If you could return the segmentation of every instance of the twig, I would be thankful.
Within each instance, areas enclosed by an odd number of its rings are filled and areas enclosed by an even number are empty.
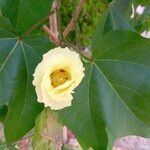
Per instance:
[[[52,10],[49,14],[40,20],[35,24],[28,30],[27,30],[23,36],[24,37],[26,37],[28,35],[36,28],[42,23],[48,19],[50,15],[51,15],[56,11]]]
[[[54,33],[45,25],[44,24],[43,29],[45,32],[46,33],[50,36],[53,37],[51,38],[56,40],[51,41],[58,46],[66,46],[70,48],[71,48],[76,51],[80,54],[85,58],[90,61],[92,61],[92,58],[87,56],[84,56],[86,55],[81,52],[83,51],[81,51],[77,48],[71,44],[71,43],[64,39],[58,39],[56,38]]]
[[[59,16],[60,18],[59,10],[60,4],[58,0],[55,0],[53,1],[52,10],[55,10],[55,14],[53,14],[53,15],[49,17],[49,20],[50,28],[45,25],[44,25],[42,29],[47,33],[49,37],[51,42],[52,42],[58,46],[65,46],[69,47],[74,50],[78,52],[80,54],[85,58],[90,61],[92,61],[92,58],[89,56],[87,56],[81,51],[76,47],[74,46],[69,42],[65,39],[65,38],[73,28],[80,14],[83,7],[83,5],[85,1],[86,0],[80,0],[79,6],[77,7],[75,13],[74,11],[73,17],[68,25],[65,30],[63,34],[63,36],[61,36],[61,32],[60,29],[58,29],[60,26],[60,20]]]
[[[60,45],[60,41],[56,35],[55,36],[55,32],[54,34],[45,24],[42,28],[45,32],[46,33],[50,36],[48,37],[51,37],[51,41],[55,44],[58,45]]]
[[[58,33],[58,37],[59,39],[63,38],[63,35],[61,29],[61,17],[60,10],[61,0],[56,0],[57,2],[58,7],[57,7],[56,11],[56,15],[57,19],[56,17],[57,21],[57,28],[59,35]]]
[[[45,25],[43,25],[42,29],[52,38],[54,39],[55,38],[55,34]]]
[[[54,0],[52,6],[52,10],[56,12],[54,13],[53,14],[49,16],[49,27],[51,31],[55,36],[56,37],[58,38],[58,33],[59,35],[58,31],[58,27],[57,14],[57,9],[59,9],[60,5],[59,7],[59,3],[58,0]],[[53,40],[53,36],[52,38],[50,34],[50,38],[49,36],[50,40]]]
[[[85,1],[86,0],[80,0],[80,2],[78,6],[75,11],[71,20],[67,26],[64,32],[63,31],[63,36],[66,37],[70,32],[71,31],[72,31],[79,16],[83,7],[83,5]]]

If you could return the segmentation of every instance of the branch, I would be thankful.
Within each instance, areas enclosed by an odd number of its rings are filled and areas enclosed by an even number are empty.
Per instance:
[[[60,35],[61,33],[60,29],[58,32],[58,28],[60,25],[59,19],[60,19],[58,15],[59,15],[58,9],[59,11],[60,4],[58,0],[55,0],[53,1],[52,10],[55,10],[55,13],[51,16],[49,18],[49,23],[50,29],[48,26],[44,25],[42,29],[44,30],[44,32],[48,34],[50,41],[57,45],[58,46],[66,46],[72,49],[73,49],[83,56],[85,58],[90,61],[92,61],[91,55],[89,55],[83,54],[85,53],[81,51],[70,43],[71,42],[66,41],[65,38],[73,28],[80,14],[83,7],[83,5],[85,1],[86,0],[80,0],[79,6],[76,9],[70,22],[66,28],[63,34],[63,36]]]
[[[67,26],[64,32],[63,31],[63,36],[66,37],[70,32],[71,31],[72,31],[74,27],[81,12],[83,7],[83,5],[85,1],[86,0],[80,0],[80,2],[77,8],[76,9],[76,10],[73,15],[71,20]]]
[[[60,45],[60,41],[57,36],[56,34],[55,36],[55,32],[54,34],[45,24],[42,29],[44,30],[44,32],[48,34],[50,38],[50,39],[54,44],[59,45]]]
[[[49,14],[40,20],[35,24],[28,30],[27,30],[23,36],[24,37],[25,37],[31,33],[31,32],[41,24],[48,19],[50,15],[51,15],[56,11],[52,10]]]
[[[58,24],[57,15],[58,11],[57,11],[60,7],[59,1],[58,0],[54,0],[52,6],[52,11],[55,11],[55,13],[50,16],[49,17],[49,27],[51,31],[51,33],[52,31],[56,38],[57,36],[57,39],[59,34],[58,29]],[[50,38],[49,36],[50,40],[54,41],[53,40],[53,37],[50,36]]]

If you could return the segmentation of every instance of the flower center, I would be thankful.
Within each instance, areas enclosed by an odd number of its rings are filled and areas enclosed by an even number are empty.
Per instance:
[[[50,75],[51,81],[51,83],[53,87],[57,87],[65,83],[66,81],[71,80],[71,77],[70,72],[69,74],[66,70],[62,69],[60,69],[55,71]]]

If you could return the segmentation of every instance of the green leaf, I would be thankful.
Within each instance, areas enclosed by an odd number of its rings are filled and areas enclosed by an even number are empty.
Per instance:
[[[102,71],[105,75],[108,80],[120,98],[123,103],[127,105],[128,109],[144,124],[148,126],[150,125],[150,117],[148,113],[150,112],[148,105],[149,103],[150,95],[149,91],[150,85],[149,79],[150,71],[150,63],[149,59],[150,53],[150,40],[145,39],[143,38],[139,35],[135,33],[131,32],[116,31],[109,34],[105,36],[103,40],[103,44],[99,49],[99,54],[95,59],[97,65]]]
[[[17,150],[15,147],[15,145],[9,145],[9,146],[4,143],[0,141],[0,150],[8,150],[6,149],[13,150]]]
[[[0,38],[0,95],[0,107],[4,105],[8,105],[8,112],[4,124],[4,129],[6,141],[9,144],[19,139],[25,135],[29,131],[34,127],[36,117],[43,107],[36,101],[36,97],[35,90],[32,84],[33,77],[32,75],[34,72],[35,68],[40,61],[42,54],[48,51],[53,46],[46,37],[37,37],[39,36],[34,37],[30,37],[23,39],[21,39],[13,34],[10,30],[6,30],[9,28],[9,24],[5,23],[6,19],[4,18],[0,24]]]
[[[14,36],[13,33],[15,33],[13,28],[8,19],[0,15],[0,29],[2,30],[0,33],[0,37],[4,37],[3,36],[1,32],[4,31],[8,33],[11,33],[12,36]]]
[[[103,44],[93,51],[93,63],[86,65],[86,69],[85,76],[84,80],[75,92],[72,106],[63,110],[58,112],[59,116],[63,123],[73,130],[83,148],[86,149],[89,147],[96,149],[106,149],[108,143],[106,142],[108,141],[111,147],[115,139],[125,136],[130,135],[138,135],[146,137],[150,137],[150,111],[149,107],[150,101],[150,58],[149,60],[150,52],[150,40],[145,39],[136,33],[131,31],[112,31],[104,36],[102,40]]]
[[[135,4],[140,5],[146,5],[150,4],[150,1],[146,0],[133,0]]]
[[[6,149],[6,147],[5,143],[0,142],[0,150],[2,150]]]
[[[4,122],[7,115],[8,109],[9,108],[5,105],[4,104],[1,108],[0,106],[0,122]]]
[[[114,6],[110,6],[110,8],[106,9],[102,16],[99,24],[94,34],[92,42],[92,50],[99,48],[99,45],[103,44],[101,43],[101,39],[102,39],[104,35],[113,30],[134,30],[128,22],[120,15],[119,11],[116,10]]]
[[[92,69],[93,71],[93,65],[88,64],[84,67],[86,67],[85,77],[83,81],[80,85],[75,91],[73,102],[72,106],[58,112],[59,117],[65,125],[67,125],[76,135],[81,145],[84,149],[89,149],[87,148],[92,147],[95,149],[106,149],[107,145],[107,137],[105,129],[106,127],[105,121],[103,119],[103,112],[99,110],[104,109],[101,107],[99,107],[97,94],[98,90],[98,89],[93,82],[94,82],[93,77],[97,74],[93,74]]]
[[[50,11],[52,0],[38,0],[40,1],[34,0],[1,0],[2,13],[5,17],[9,18],[9,19],[12,24],[14,28],[22,33],[28,29],[34,24],[36,23],[41,19],[46,16],[47,16]]]
[[[114,3],[114,9],[116,9],[119,11],[117,12],[121,12],[119,13],[123,16],[125,16],[125,15],[129,9],[131,9],[132,0],[116,0]]]
[[[15,33],[14,35],[15,32],[8,19],[0,15],[0,38],[15,37]]]
[[[150,112],[149,108],[150,98],[150,84],[149,80],[150,72],[150,63],[149,59],[150,53],[150,41],[141,37],[137,34],[133,32],[125,31],[114,31],[105,36],[102,42],[104,44],[99,47],[99,50],[95,51],[95,63],[100,75],[103,80],[100,84],[100,90],[105,88],[106,92],[102,92],[103,96],[104,94],[103,100],[105,102],[103,107],[108,107],[105,111],[107,114],[105,119],[107,123],[107,127],[113,135],[117,138],[128,135],[134,134],[143,136],[150,137],[149,130],[150,132],[150,118],[149,114]],[[96,52],[100,54],[96,57]]]

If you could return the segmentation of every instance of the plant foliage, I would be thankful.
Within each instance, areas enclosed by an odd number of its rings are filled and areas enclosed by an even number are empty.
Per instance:
[[[111,148],[116,139],[128,135],[139,135],[145,137],[150,137],[150,108],[149,110],[150,99],[150,40],[142,37],[138,34],[145,30],[145,22],[149,22],[149,3],[146,1],[127,0],[126,2],[122,0],[115,1],[100,1],[93,11],[100,12],[100,21],[94,20],[87,3],[94,5],[91,0],[88,0],[83,10],[84,14],[88,16],[88,20],[85,21],[83,15],[80,19],[72,34],[69,35],[68,40],[73,40],[75,45],[80,41],[79,45],[86,44],[91,44],[92,60],[87,60],[84,64],[85,68],[85,76],[83,81],[75,91],[72,106],[56,112],[57,115],[61,122],[69,127],[74,132],[82,147],[85,150],[91,147],[96,150]],[[52,0],[0,0],[0,6],[1,10],[0,17],[0,120],[4,125],[5,140],[7,144],[11,144],[20,139],[30,131],[34,127],[36,130],[33,144],[36,148],[36,143],[40,142],[41,137],[40,132],[45,125],[46,119],[45,110],[41,113],[37,119],[35,127],[35,120],[37,116],[43,109],[43,105],[38,103],[35,90],[32,84],[34,70],[37,65],[42,59],[42,55],[55,46],[53,45],[41,30],[41,25],[34,30],[29,34],[30,29],[39,21],[50,14]],[[147,6],[146,12],[143,17],[132,20],[128,15],[131,10],[131,2],[138,6],[139,3]],[[62,12],[61,16],[63,17],[72,11],[71,7],[67,12],[66,4],[63,0],[61,8]],[[67,24],[63,18],[62,29]],[[137,28],[137,23],[139,20],[143,23]],[[49,140],[46,140],[46,148],[49,144]],[[68,15],[66,21],[72,16]],[[96,30],[94,24],[98,24]],[[0,147],[6,147],[2,143]],[[104,10],[102,12],[98,11],[100,9]],[[94,30],[94,35],[90,36]]]

